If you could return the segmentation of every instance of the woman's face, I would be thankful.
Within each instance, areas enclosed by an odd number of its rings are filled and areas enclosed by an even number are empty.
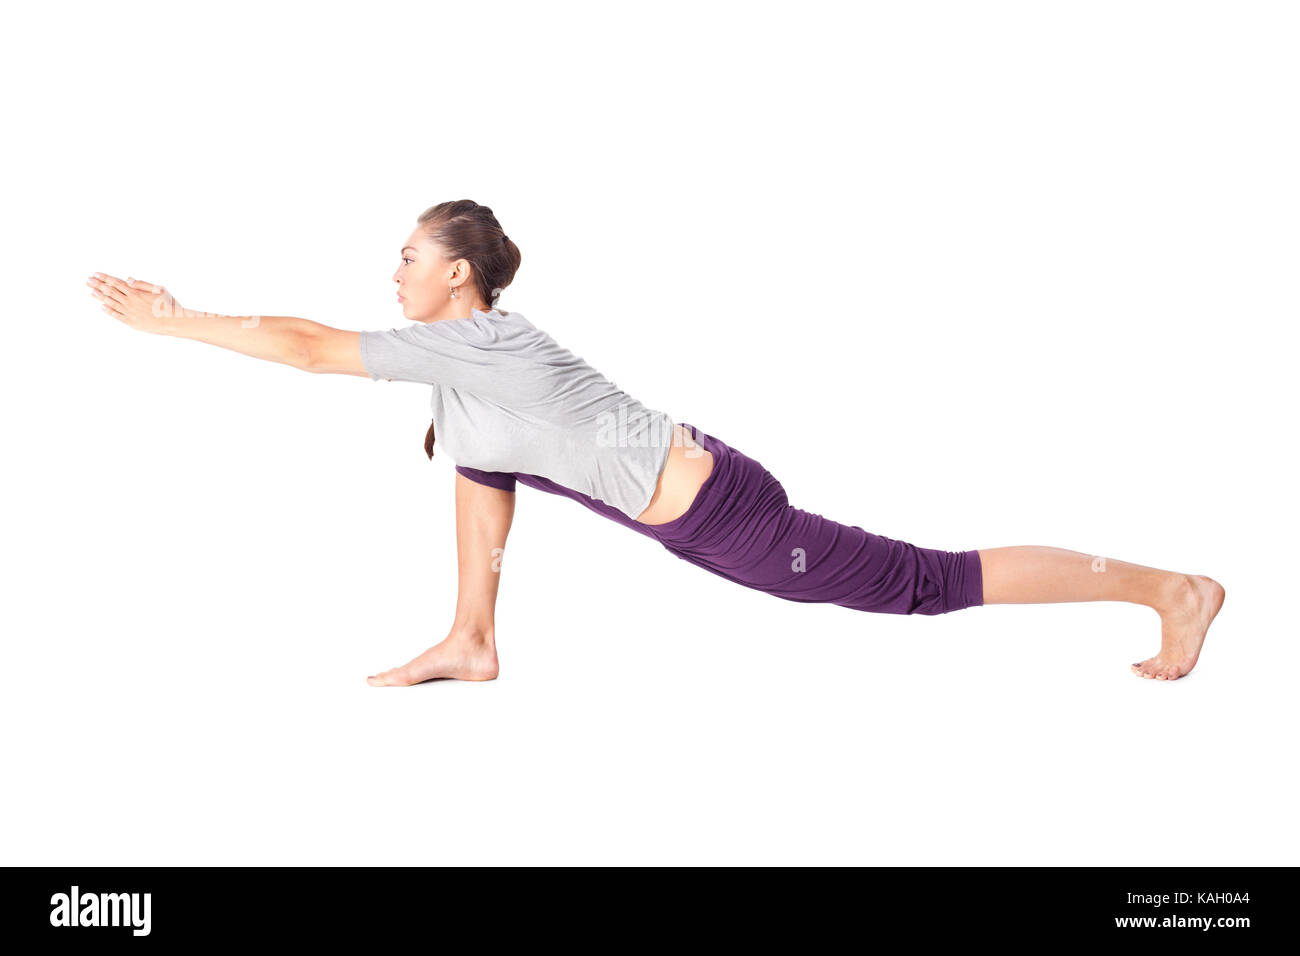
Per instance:
[[[471,303],[468,263],[464,259],[452,261],[444,257],[441,250],[428,238],[422,227],[418,226],[408,237],[400,254],[401,260],[394,276],[404,318],[425,323],[448,317],[451,305],[463,309]],[[457,291],[457,299],[450,299],[450,289],[454,283]]]

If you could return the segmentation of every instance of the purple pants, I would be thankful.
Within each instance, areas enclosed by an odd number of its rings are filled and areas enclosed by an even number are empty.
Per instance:
[[[857,610],[884,613],[934,615],[983,604],[982,568],[977,550],[954,552],[922,548],[790,506],[784,487],[760,463],[692,425],[682,424],[714,458],[713,469],[684,515],[662,525],[641,524],[607,504],[542,477],[521,473],[485,472],[457,465],[457,472],[477,482],[512,491],[517,483],[577,500],[590,509],[660,542],[670,553],[734,582],[790,601],[835,604]]]

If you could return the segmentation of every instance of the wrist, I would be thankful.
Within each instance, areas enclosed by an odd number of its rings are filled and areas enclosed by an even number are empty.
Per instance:
[[[161,316],[159,332],[170,337],[187,338],[193,338],[197,319],[206,313],[177,306],[173,309],[164,311]]]
[[[175,337],[195,339],[201,341],[210,341],[210,333],[220,329],[236,317],[179,307],[170,314],[164,314],[162,325],[164,334]]]

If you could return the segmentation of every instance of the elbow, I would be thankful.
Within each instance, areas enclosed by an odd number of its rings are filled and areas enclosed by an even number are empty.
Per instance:
[[[288,347],[288,354],[284,361],[288,364],[303,371],[315,374],[321,374],[329,371],[325,364],[323,351],[312,334],[304,332],[295,334]]]

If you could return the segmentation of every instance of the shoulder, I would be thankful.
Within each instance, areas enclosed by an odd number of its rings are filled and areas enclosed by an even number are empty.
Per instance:
[[[457,324],[455,332],[469,341],[494,347],[522,350],[536,349],[546,336],[519,312],[502,312],[495,309],[483,311],[475,309],[466,320],[453,320],[444,324]]]
[[[482,339],[484,335],[483,325],[476,314],[467,318],[447,319],[425,322],[416,322],[404,328],[390,330],[384,334],[393,336],[411,344],[468,343],[472,344]]]
[[[410,345],[434,348],[453,346],[466,346],[482,349],[524,350],[535,347],[537,336],[544,335],[518,312],[503,313],[493,310],[483,311],[474,309],[468,317],[438,320],[429,322],[417,322],[408,327],[375,334],[387,336]]]
[[[533,328],[532,324],[526,319],[522,312],[514,311],[504,311],[495,309],[484,310],[472,309],[470,318],[477,325],[501,325]]]

